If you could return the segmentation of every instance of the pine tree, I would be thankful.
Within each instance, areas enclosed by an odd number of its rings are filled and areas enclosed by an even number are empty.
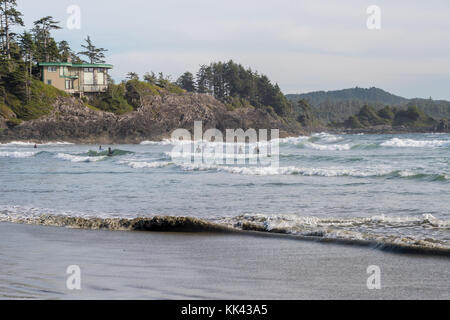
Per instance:
[[[1,26],[2,48],[2,52],[6,52],[6,57],[9,61],[11,58],[11,28],[16,25],[24,26],[22,18],[22,14],[16,9],[17,5],[16,0],[0,0],[0,10]]]
[[[80,55],[86,56],[91,64],[101,63],[105,63],[104,59],[105,57],[104,52],[106,52],[109,50],[102,48],[98,48],[94,46],[90,38],[90,36],[89,35],[85,41],[86,41],[86,45],[82,45],[82,47],[87,50],[77,53]]]
[[[35,41],[42,41],[42,46],[43,56],[46,62],[50,61],[50,55],[54,56],[54,52],[56,47],[56,42],[51,37],[51,31],[56,30],[63,29],[58,25],[59,21],[54,20],[53,16],[46,16],[34,22],[35,27],[33,31],[34,31],[35,35]]]
[[[157,81],[157,77],[155,73],[152,71],[153,72],[148,72],[144,74],[144,81],[145,81],[150,84],[155,85]]]
[[[184,89],[189,92],[195,92],[196,89],[194,79],[193,74],[189,72],[185,72],[184,74],[179,77],[176,83],[178,86]]]
[[[58,43],[58,49],[61,61],[68,62],[69,59],[71,59],[73,53],[67,41],[63,40]]]
[[[25,64],[25,70],[26,78],[25,76],[26,88],[26,93],[27,103],[30,99],[30,90],[32,78],[32,67],[33,67],[32,63],[36,47],[32,37],[31,33],[25,31],[20,37],[20,41],[19,44],[22,56],[24,60]]]
[[[128,72],[126,78],[130,80],[139,80],[139,75],[137,73],[133,72],[129,72],[129,74]]]

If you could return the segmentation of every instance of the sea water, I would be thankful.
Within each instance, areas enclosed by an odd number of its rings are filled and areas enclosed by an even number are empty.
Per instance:
[[[171,157],[171,151],[177,142],[169,140],[161,141],[144,141],[138,145],[112,145],[114,152],[111,157],[97,145],[70,144],[62,142],[48,143],[34,148],[34,143],[14,142],[0,145],[0,221],[41,223],[47,216],[97,218],[144,218],[158,216],[183,216],[194,217],[240,229],[249,225],[259,230],[272,231],[306,236],[311,235],[336,239],[364,240],[439,248],[450,251],[450,134],[357,135],[320,134],[280,139],[279,166],[253,166],[245,164],[220,164],[183,162]]]

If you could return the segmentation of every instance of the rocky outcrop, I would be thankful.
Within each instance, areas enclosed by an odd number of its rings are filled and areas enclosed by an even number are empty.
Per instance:
[[[142,106],[135,111],[122,115],[89,109],[80,100],[73,98],[58,98],[54,105],[53,111],[48,115],[35,120],[24,122],[14,127],[7,127],[0,131],[0,141],[4,142],[16,140],[22,140],[39,142],[52,141],[64,141],[82,143],[138,143],[144,140],[159,140],[170,137],[171,132],[178,128],[193,129],[194,121],[203,121],[203,129],[216,128],[222,130],[240,128],[270,129],[275,128],[280,129],[280,136],[297,135],[302,133],[299,124],[294,121],[290,122],[280,118],[275,117],[264,111],[252,108],[242,108],[229,111],[226,106],[210,95],[186,93],[178,95],[172,94],[142,97]]]
[[[449,133],[450,133],[450,118],[446,119],[441,119],[435,129],[436,132]]]
[[[6,119],[1,116],[0,117],[0,136],[2,132],[6,129],[7,129]]]

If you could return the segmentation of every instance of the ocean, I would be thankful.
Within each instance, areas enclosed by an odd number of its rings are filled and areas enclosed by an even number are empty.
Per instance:
[[[62,142],[42,144],[35,150],[34,143],[14,142],[0,145],[0,221],[78,227],[79,220],[66,218],[100,219],[104,221],[141,218],[148,220],[155,216],[190,217],[236,230],[253,230],[324,239],[328,241],[368,242],[381,247],[417,248],[446,253],[450,253],[450,134],[355,135],[319,133],[314,135],[279,139],[279,165],[271,167],[245,164],[192,163],[171,157],[171,151],[179,142],[169,140],[161,141],[145,141],[138,145],[120,145],[104,146],[100,151],[98,145],[73,144]],[[247,160],[254,156],[245,146],[245,153],[238,155]],[[108,146],[114,150],[112,156],[106,155]],[[104,223],[102,228],[111,228],[111,223]],[[202,147],[208,146],[209,142],[201,142]]]

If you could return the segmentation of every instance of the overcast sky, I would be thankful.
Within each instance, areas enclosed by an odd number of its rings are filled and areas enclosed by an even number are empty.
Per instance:
[[[135,71],[141,75],[147,71],[163,72],[175,79],[185,71],[195,72],[200,64],[207,64],[213,61],[227,61],[231,59],[269,76],[271,80],[279,84],[284,93],[298,93],[319,90],[332,90],[353,87],[368,87],[375,86],[405,97],[432,97],[436,99],[450,99],[450,0],[411,1],[375,0],[370,1],[360,0],[220,0],[29,0],[18,0],[19,8],[25,16],[27,27],[40,17],[51,15],[60,20],[64,29],[53,33],[57,41],[68,40],[77,51],[83,39],[89,34],[97,46],[108,48],[107,61],[115,65],[111,75],[117,80],[123,79],[128,71]],[[369,15],[365,12],[370,5],[378,5],[381,10],[381,30],[369,30],[365,24]],[[81,10],[81,30],[70,30],[65,26],[69,15],[66,11],[69,5],[78,5]]]

